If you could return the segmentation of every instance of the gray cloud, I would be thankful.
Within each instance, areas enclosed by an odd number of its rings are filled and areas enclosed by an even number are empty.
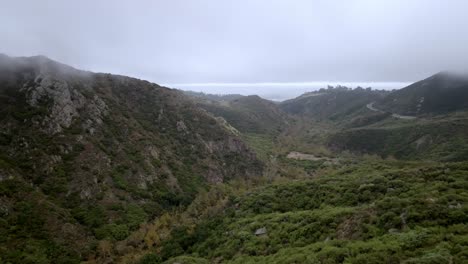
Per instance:
[[[14,56],[42,54],[78,68],[129,75],[151,80],[160,83],[235,82],[282,82],[339,81],[356,82],[415,81],[442,70],[467,70],[468,54],[468,1],[460,0],[358,0],[328,1],[298,0],[231,0],[109,1],[82,0],[78,1],[46,1],[2,0],[0,12],[0,28],[1,52]]]

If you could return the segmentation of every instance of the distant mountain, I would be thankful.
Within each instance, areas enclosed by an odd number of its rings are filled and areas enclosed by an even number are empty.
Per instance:
[[[277,134],[286,128],[292,120],[288,115],[279,108],[278,104],[255,95],[250,96],[242,96],[238,98],[227,100],[217,100],[205,99],[208,97],[198,98],[203,100],[197,100],[197,105],[211,113],[217,117],[221,117],[237,130],[243,133],[272,134]]]
[[[96,254],[97,241],[117,241],[125,238],[143,222],[160,215],[173,208],[190,203],[194,196],[208,185],[242,177],[246,178],[261,175],[263,166],[239,137],[227,129],[225,125],[197,106],[181,92],[129,77],[81,71],[41,56],[14,58],[2,55],[0,61],[0,262],[15,263],[76,263]]]
[[[321,89],[318,91],[310,92],[293,99],[285,101],[280,104],[280,108],[287,113],[304,117],[313,118],[318,120],[323,119],[336,120],[340,120],[351,115],[355,112],[366,107],[368,103],[384,98],[389,92],[362,88],[351,89],[346,87],[339,86],[335,88],[330,86],[328,89]]]
[[[446,72],[441,72],[421,81],[417,82],[399,90],[393,92],[375,105],[381,110],[399,114],[412,116],[441,114],[463,110],[468,110],[468,75],[464,75]]]
[[[226,101],[230,101],[244,97],[242,96],[244,95],[236,94],[209,94],[201,92],[187,91],[181,91],[185,94],[191,97],[209,100],[216,101],[221,101],[219,102]]]

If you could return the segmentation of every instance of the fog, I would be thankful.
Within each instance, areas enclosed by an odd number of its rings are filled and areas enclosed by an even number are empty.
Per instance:
[[[310,89],[319,88],[317,83],[336,84],[354,83],[366,87],[400,88],[402,83],[418,81],[442,70],[466,70],[468,58],[468,1],[460,0],[328,0],[324,1],[302,0],[207,0],[135,1],[111,0],[93,1],[89,0],[75,1],[47,0],[43,1],[2,0],[0,12],[0,52],[15,56],[28,56],[41,54],[80,69],[128,75],[179,88],[219,93],[261,94],[271,99],[287,98]],[[241,83],[228,85],[218,83]],[[277,83],[267,85],[257,83]]]

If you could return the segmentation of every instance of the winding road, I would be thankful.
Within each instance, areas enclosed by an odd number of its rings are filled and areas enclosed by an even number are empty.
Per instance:
[[[395,113],[391,113],[393,117],[401,119],[410,120],[418,118],[414,116],[408,116],[396,114]],[[374,103],[376,102],[372,102],[366,105],[366,107],[370,110],[376,112],[382,113],[386,113],[387,112],[378,109],[374,107]]]

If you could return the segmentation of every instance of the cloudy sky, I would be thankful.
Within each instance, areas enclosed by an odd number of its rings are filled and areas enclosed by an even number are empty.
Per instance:
[[[409,82],[418,80],[442,70],[468,70],[468,0],[345,0],[341,1],[285,0],[174,0],[133,1],[113,0],[48,1],[0,0],[0,52],[15,56],[24,56],[41,54],[81,69],[129,75],[165,84],[207,83],[308,82]]]

